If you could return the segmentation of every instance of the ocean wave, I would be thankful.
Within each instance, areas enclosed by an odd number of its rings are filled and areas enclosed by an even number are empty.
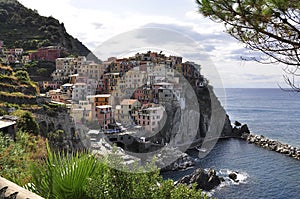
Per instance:
[[[221,169],[216,173],[221,177],[222,177],[226,180],[230,182],[232,182],[232,184],[245,184],[249,181],[246,180],[249,178],[249,174],[245,172],[241,171],[226,169]],[[237,175],[237,179],[236,179],[237,181],[235,182],[229,178],[229,174],[231,174],[232,173],[236,173]]]
[[[218,191],[224,188],[224,187],[228,187],[234,185],[244,184],[248,183],[249,175],[248,173],[241,171],[226,169],[219,169],[221,170],[217,170],[216,172],[219,177],[223,177],[224,181],[218,186],[215,188],[209,191],[203,191],[208,197],[212,197],[216,191]],[[229,174],[231,174],[232,173],[236,173],[237,175],[237,180],[236,182],[232,180],[229,178]],[[208,171],[208,169],[204,169],[207,171]]]

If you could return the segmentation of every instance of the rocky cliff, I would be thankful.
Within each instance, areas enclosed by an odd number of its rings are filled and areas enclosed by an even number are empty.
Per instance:
[[[40,128],[40,133],[43,137],[47,137],[51,146],[56,150],[62,150],[71,152],[72,151],[76,151],[82,149],[83,145],[76,130],[73,118],[70,115],[68,109],[62,106],[58,106],[54,107],[44,105],[44,109],[36,109],[30,110],[34,115],[37,122]]]
[[[207,88],[194,88],[195,94],[196,92],[198,103],[198,107],[193,100],[190,104],[186,104],[186,109],[182,110],[178,104],[170,103],[164,104],[166,112],[167,117],[166,122],[163,129],[149,140],[156,143],[162,140],[167,143],[174,147],[182,147],[183,150],[188,148],[192,148],[200,145],[204,142],[213,140],[217,141],[218,138],[230,137],[233,136],[232,128],[230,120],[224,109],[215,94],[212,87],[208,86]]]

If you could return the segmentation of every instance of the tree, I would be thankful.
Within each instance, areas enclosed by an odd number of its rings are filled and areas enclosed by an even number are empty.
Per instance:
[[[296,91],[300,92],[300,88],[295,83],[295,77],[299,76],[298,70],[300,66],[300,19],[300,2],[296,0],[195,0],[199,6],[199,12],[205,16],[210,18],[214,21],[224,23],[227,32],[236,39],[246,44],[247,47],[253,50],[261,51],[267,57],[251,58],[254,60],[265,63],[272,63],[276,62],[285,64],[288,66],[283,70],[286,72],[285,79],[288,84]],[[289,75],[293,75],[290,79]]]
[[[34,117],[31,112],[27,111],[19,110],[17,110],[11,114],[19,117],[17,124],[18,129],[23,131],[26,132],[31,133],[35,135],[38,135],[39,131],[39,127]]]
[[[24,81],[25,82],[30,81],[30,79],[29,75],[27,71],[20,70],[18,71],[14,74],[15,76],[16,77],[17,77],[19,81]]]

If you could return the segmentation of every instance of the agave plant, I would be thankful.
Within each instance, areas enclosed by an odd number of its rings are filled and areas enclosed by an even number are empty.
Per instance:
[[[96,159],[87,152],[79,154],[78,152],[70,155],[64,154],[60,155],[55,153],[50,150],[48,143],[47,144],[47,148],[48,156],[43,165],[34,165],[32,169],[33,173],[32,180],[33,178],[33,183],[29,186],[27,188],[36,193],[46,198],[57,199],[61,199],[70,198],[75,199],[88,198],[85,194],[83,187],[87,182],[94,172],[98,164]]]

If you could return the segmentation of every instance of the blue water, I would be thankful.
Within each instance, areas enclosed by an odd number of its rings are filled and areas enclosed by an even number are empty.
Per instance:
[[[232,171],[238,171],[240,182],[235,184],[227,178],[225,182],[219,187],[209,193],[213,196],[219,198],[250,198],[254,199],[259,198],[300,198],[300,161],[294,159],[281,154],[263,149],[254,145],[248,144],[244,141],[234,139],[219,141],[214,149],[205,157],[198,160],[196,166],[184,171],[163,173],[164,177],[176,180],[185,175],[193,172],[197,167],[206,168],[214,168],[220,176],[226,177]],[[300,94],[290,93],[284,92],[279,89],[226,89],[226,109],[232,121],[238,120],[243,123],[247,123],[251,131],[256,134],[261,134],[271,138],[300,147],[300,108]],[[197,151],[192,151],[190,155],[196,158],[198,156]],[[224,96],[219,97],[224,99]]]
[[[226,89],[226,110],[233,122],[237,120],[243,123],[247,123],[251,131],[256,134],[262,134],[273,139],[277,139],[284,142],[300,147],[300,93],[288,92],[283,91],[280,89]]]

